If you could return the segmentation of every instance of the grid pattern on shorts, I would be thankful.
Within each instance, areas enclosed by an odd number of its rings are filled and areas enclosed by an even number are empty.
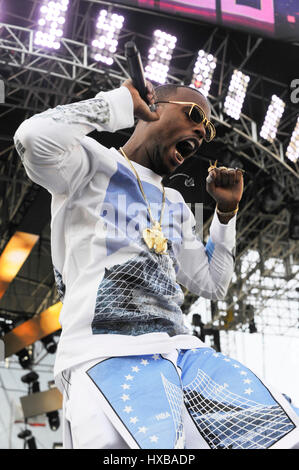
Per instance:
[[[197,426],[200,432],[211,448],[258,449],[267,449],[293,429],[294,425],[281,407],[277,404],[268,406],[243,397],[231,392],[225,387],[217,383],[203,371],[199,369],[194,380],[184,387],[184,400],[189,412]]]
[[[176,432],[176,438],[174,448],[177,449],[184,449],[185,439],[182,415],[183,405],[183,396],[182,389],[165,378],[161,372],[161,376],[165,392],[171,409],[173,420],[175,426]]]

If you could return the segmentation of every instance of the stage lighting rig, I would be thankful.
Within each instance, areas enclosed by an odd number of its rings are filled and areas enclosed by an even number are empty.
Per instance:
[[[295,128],[292,134],[291,139],[286,151],[286,155],[288,159],[295,163],[296,163],[299,157],[299,117],[298,117]]]
[[[22,368],[27,369],[31,366],[33,358],[33,351],[31,346],[27,347],[29,348],[25,348],[16,353],[17,357],[18,355],[19,362],[22,367]]]
[[[31,431],[26,429],[22,431],[17,435],[19,438],[24,440],[24,448],[25,450],[27,446],[28,449],[37,449],[35,439],[32,435]]]
[[[55,354],[57,348],[57,344],[54,339],[54,337],[53,335],[49,335],[41,339],[41,341],[48,353],[53,354]]]
[[[273,94],[271,101],[271,103],[268,108],[262,128],[260,132],[260,136],[271,143],[273,142],[276,136],[278,127],[280,121],[285,108],[285,104],[280,98]]]
[[[96,61],[102,62],[110,66],[114,63],[113,55],[116,51],[118,43],[119,34],[124,22],[124,17],[115,13],[105,10],[101,10],[98,16],[96,27],[96,34],[92,42],[92,55]]]
[[[60,48],[60,39],[63,34],[63,26],[65,22],[66,13],[68,8],[69,0],[58,0],[54,1],[44,0],[42,5],[40,8],[40,17],[38,20],[38,28],[35,34],[34,41],[35,45],[44,47],[56,50]]]
[[[249,76],[244,74],[240,71],[234,70],[230,83],[228,90],[228,93],[225,99],[224,106],[224,112],[228,115],[236,120],[239,120],[241,112],[246,94],[247,89],[250,78]]]
[[[40,392],[40,388],[38,380],[39,376],[36,372],[32,371],[31,372],[21,377],[21,380],[22,382],[27,384],[28,386],[28,393],[35,393]]]
[[[145,68],[145,75],[148,79],[158,83],[163,84],[166,82],[167,75],[169,68],[169,64],[171,60],[173,51],[175,47],[177,39],[176,37],[169,34],[160,30],[155,30],[153,34],[153,42],[148,55],[148,62]]]
[[[191,86],[198,89],[206,96],[208,96],[212,81],[213,76],[217,63],[217,59],[213,55],[206,52],[200,49],[193,71],[193,76],[191,82]]]
[[[47,413],[47,414],[49,425],[52,431],[57,431],[60,425],[60,421],[59,414],[57,410],[50,412]]]

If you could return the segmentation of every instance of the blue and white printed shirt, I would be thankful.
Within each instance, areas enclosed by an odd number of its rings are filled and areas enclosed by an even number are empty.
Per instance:
[[[98,357],[135,354],[167,353],[174,347],[186,348],[198,346],[199,340],[191,335],[184,324],[181,306],[184,296],[179,284],[186,286],[192,293],[215,300],[224,298],[233,274],[236,216],[226,225],[220,223],[215,213],[210,229],[210,237],[206,247],[194,233],[195,218],[178,191],[166,187],[166,201],[162,224],[163,233],[168,240],[168,255],[150,252],[142,238],[143,229],[150,226],[147,206],[130,165],[114,147],[109,149],[86,135],[94,130],[114,132],[134,125],[133,104],[129,90],[125,86],[112,91],[98,93],[95,98],[50,109],[23,122],[16,131],[14,141],[29,178],[49,191],[52,196],[51,244],[52,258],[57,286],[63,305],[60,317],[62,329],[55,365],[55,374],[75,365]],[[138,173],[155,219],[159,221],[162,199],[161,177],[147,168],[132,162]]]

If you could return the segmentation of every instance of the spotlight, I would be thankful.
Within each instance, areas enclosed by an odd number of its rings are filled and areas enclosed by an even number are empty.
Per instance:
[[[48,353],[53,354],[55,354],[57,347],[57,345],[54,339],[53,335],[49,335],[41,339],[41,341]]]
[[[224,104],[224,112],[236,120],[240,118],[241,111],[246,94],[247,87],[250,80],[250,77],[237,70],[234,70],[230,83],[227,96],[226,96]]]
[[[56,431],[59,428],[60,424],[60,420],[58,411],[56,410],[57,411],[52,411],[47,413],[48,421],[49,421],[49,425],[52,431]]]
[[[4,336],[6,334],[13,329],[13,323],[12,321],[1,317],[0,320],[0,338]]]
[[[34,43],[38,46],[40,46],[55,50],[60,48],[60,39],[63,34],[63,26],[65,22],[66,13],[68,8],[69,0],[58,0],[54,1],[44,0],[42,5],[40,8],[40,16],[38,20],[38,28],[35,34]]]
[[[28,449],[37,449],[35,438],[32,435],[31,431],[29,430],[23,430],[17,435],[19,438],[24,440],[24,448],[28,447]]]
[[[275,95],[273,95],[271,100],[271,104],[269,105],[261,131],[260,136],[271,143],[272,143],[276,136],[279,123],[285,107],[285,103],[279,98]]]
[[[124,22],[124,17],[115,13],[109,12],[106,10],[101,10],[98,16],[96,27],[96,33],[91,45],[92,47],[92,55],[96,61],[99,61],[111,66],[113,63],[113,55],[116,51],[118,43],[119,34]]]
[[[22,376],[21,379],[22,382],[28,384],[30,384],[38,380],[39,376],[36,372],[32,371],[31,372],[27,374]]]
[[[289,238],[293,240],[299,240],[299,202],[294,204],[291,207],[290,215],[289,230]]]
[[[38,374],[33,371],[31,371],[31,372],[21,377],[21,381],[24,383],[27,383],[29,387],[29,393],[35,393],[40,392],[40,388],[38,380],[39,376]]]
[[[24,430],[20,432],[17,436],[18,438],[23,439],[27,439],[27,438],[32,436],[32,434],[30,430]]]
[[[296,125],[291,137],[291,139],[286,151],[286,155],[288,159],[295,163],[298,160],[299,156],[299,117],[298,117]]]
[[[145,68],[145,76],[149,79],[155,82],[162,84],[166,82],[167,75],[169,68],[169,63],[170,63],[177,39],[176,37],[159,30],[155,30],[153,36],[153,42],[149,51],[148,58],[148,62]]]
[[[205,52],[201,49],[198,54],[198,57],[193,70],[193,75],[190,87],[191,86],[198,89],[206,96],[208,95],[212,81],[212,78],[216,67],[217,59],[213,55]]]
[[[15,354],[18,356],[18,357],[20,365],[25,369],[27,369],[31,367],[33,356],[32,347],[28,347],[30,348],[25,348]]]

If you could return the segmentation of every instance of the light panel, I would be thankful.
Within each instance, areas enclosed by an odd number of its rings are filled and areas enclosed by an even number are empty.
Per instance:
[[[96,61],[99,61],[107,64],[108,65],[112,65],[114,61],[113,59],[113,55],[116,51],[118,43],[119,34],[124,22],[124,17],[115,13],[109,12],[106,10],[101,10],[99,13],[96,25],[96,33],[94,38],[92,42],[92,55]]]
[[[230,83],[227,96],[226,96],[224,104],[224,112],[228,115],[237,120],[239,119],[243,105],[246,94],[248,84],[250,80],[250,77],[237,70],[234,70]]]
[[[286,151],[286,155],[288,159],[295,163],[296,163],[299,157],[299,117],[298,117],[296,125],[291,137],[291,139]]]
[[[8,287],[15,277],[20,270],[33,248],[39,238],[39,235],[30,234],[25,232],[17,231],[11,238],[4,249],[0,257],[0,299],[2,298]]]
[[[37,315],[23,323],[17,326],[3,337],[5,345],[5,357],[7,357],[18,352],[31,345],[37,341],[61,329],[61,326],[59,322],[59,318],[62,306],[61,301],[44,310],[41,314]]]
[[[60,49],[60,39],[63,35],[63,30],[65,22],[66,13],[68,8],[69,0],[60,0],[54,1],[44,0],[40,9],[40,16],[38,20],[38,28],[35,34],[34,43],[39,46],[45,47],[51,49]]]
[[[260,136],[272,143],[276,136],[279,123],[285,107],[285,103],[281,99],[275,95],[273,95],[265,117],[265,120],[261,129]]]
[[[161,84],[165,84],[170,63],[177,39],[176,37],[169,34],[160,30],[156,30],[153,34],[153,40],[148,56],[148,62],[145,68],[145,75],[148,79]]]
[[[213,55],[205,52],[206,51],[200,50],[198,53],[198,57],[193,70],[193,75],[190,87],[199,88],[203,95],[208,96],[212,81],[212,79],[217,63],[217,59]]]

